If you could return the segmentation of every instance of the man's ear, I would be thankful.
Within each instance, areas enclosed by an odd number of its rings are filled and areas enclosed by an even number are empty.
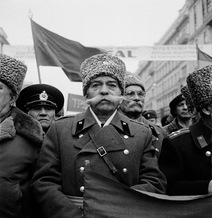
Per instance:
[[[16,100],[18,96],[11,94],[10,104],[11,106],[15,105]]]

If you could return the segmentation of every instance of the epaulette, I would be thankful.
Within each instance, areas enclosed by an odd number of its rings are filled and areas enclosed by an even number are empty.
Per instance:
[[[64,115],[66,116],[62,116],[56,119],[56,121],[59,120],[70,118],[75,117],[75,115]]]
[[[179,136],[190,132],[190,129],[188,128],[184,128],[180,129],[169,134],[168,137],[171,139],[173,139]]]

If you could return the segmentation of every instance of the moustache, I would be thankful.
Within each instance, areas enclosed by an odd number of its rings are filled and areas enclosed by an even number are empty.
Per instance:
[[[125,100],[123,101],[128,103],[128,107],[138,106],[141,107],[145,104],[144,103],[140,101],[134,101],[126,99],[123,99]]]
[[[111,95],[106,97],[103,97],[99,95],[96,96],[90,99],[87,99],[86,102],[88,105],[95,104],[93,105],[100,103],[102,101],[107,101],[109,102],[121,104],[123,100],[124,100],[126,99],[122,96],[115,96]]]

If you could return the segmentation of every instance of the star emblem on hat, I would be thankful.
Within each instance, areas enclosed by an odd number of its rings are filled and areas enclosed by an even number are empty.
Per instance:
[[[39,95],[39,99],[42,100],[46,101],[48,99],[48,95],[45,90]]]

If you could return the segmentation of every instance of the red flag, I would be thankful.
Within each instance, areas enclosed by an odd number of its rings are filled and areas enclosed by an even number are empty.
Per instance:
[[[85,191],[83,197],[84,200],[83,205],[83,209],[85,217],[100,218],[145,218],[149,217],[153,218],[188,217],[197,218],[202,217],[207,218],[211,217],[212,211],[212,199],[211,195],[183,196],[170,196],[135,190],[132,189],[123,184],[114,181],[101,175],[86,169],[85,178]]]
[[[56,66],[61,67],[69,79],[76,82],[81,81],[80,68],[81,63],[87,58],[93,55],[98,54],[103,52],[100,49],[88,47],[86,47],[75,41],[69,40],[50,31],[44,28],[36,23],[31,19],[32,35],[33,35],[34,47],[37,64],[39,66]]]
[[[212,57],[207,54],[199,49],[198,45],[197,47],[197,60],[204,61],[212,62]]]

